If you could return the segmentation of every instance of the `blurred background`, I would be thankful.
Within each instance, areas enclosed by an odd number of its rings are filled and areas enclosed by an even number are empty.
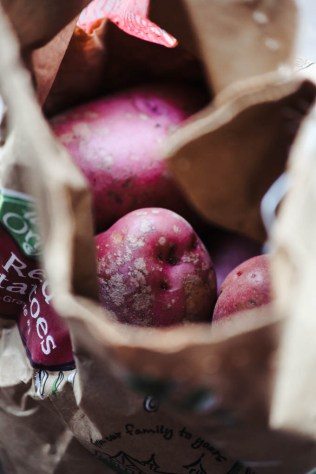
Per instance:
[[[316,0],[296,0],[300,11],[299,35],[297,45],[297,57],[303,57],[312,61],[316,62]]]

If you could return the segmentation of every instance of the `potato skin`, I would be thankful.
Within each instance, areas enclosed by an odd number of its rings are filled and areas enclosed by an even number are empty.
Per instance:
[[[252,258],[244,262],[233,270],[225,279],[220,289],[220,294],[214,309],[213,318],[213,322],[218,322],[223,320],[229,318],[237,312],[262,306],[271,302],[271,291],[270,270],[269,255],[261,255]]]
[[[190,213],[187,202],[167,170],[166,162],[163,158],[162,145],[167,136],[182,122],[195,112],[200,109],[203,103],[202,97],[193,87],[180,85],[149,85],[132,89],[90,102],[64,112],[51,120],[53,131],[66,148],[89,182],[93,196],[93,212],[97,232],[107,229],[118,219],[133,210],[145,207],[163,207],[171,209],[187,217]]]
[[[210,256],[190,224],[184,219],[170,210],[159,208],[148,208],[131,212],[119,220],[107,231],[96,236],[97,265],[100,302],[106,309],[112,311],[120,322],[143,326],[168,326],[185,322],[210,321],[216,295],[216,280]]]

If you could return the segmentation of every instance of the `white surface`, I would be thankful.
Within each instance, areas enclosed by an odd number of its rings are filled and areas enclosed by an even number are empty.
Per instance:
[[[316,0],[295,0],[298,6],[299,12],[299,32],[296,50],[296,57],[303,57],[312,61],[316,62]]]

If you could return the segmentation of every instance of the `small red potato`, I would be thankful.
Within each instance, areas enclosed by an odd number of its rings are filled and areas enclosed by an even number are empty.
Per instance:
[[[220,289],[220,293],[213,314],[213,322],[217,322],[229,318],[237,312],[262,306],[271,302],[271,289],[270,272],[269,255],[261,255],[252,258],[244,262],[233,270],[225,279]]]

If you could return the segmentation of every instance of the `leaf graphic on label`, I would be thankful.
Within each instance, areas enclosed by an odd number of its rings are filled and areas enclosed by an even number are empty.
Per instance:
[[[67,381],[73,385],[74,385],[74,383],[77,372],[78,371],[74,370],[69,374],[68,373]]]
[[[35,383],[36,395],[41,397],[41,399],[44,395],[45,391],[45,386],[48,379],[48,372],[45,370],[40,370],[36,373],[35,378]]]
[[[56,395],[56,394],[58,391],[59,387],[64,379],[64,375],[63,371],[59,371],[58,377],[55,380],[53,384],[52,389],[51,391],[52,395]]]
[[[0,189],[0,222],[3,226],[15,240],[25,255],[29,257],[34,257],[40,255],[41,247],[40,237],[37,229],[38,225],[38,221],[34,201],[30,196],[22,193],[6,189]]]

